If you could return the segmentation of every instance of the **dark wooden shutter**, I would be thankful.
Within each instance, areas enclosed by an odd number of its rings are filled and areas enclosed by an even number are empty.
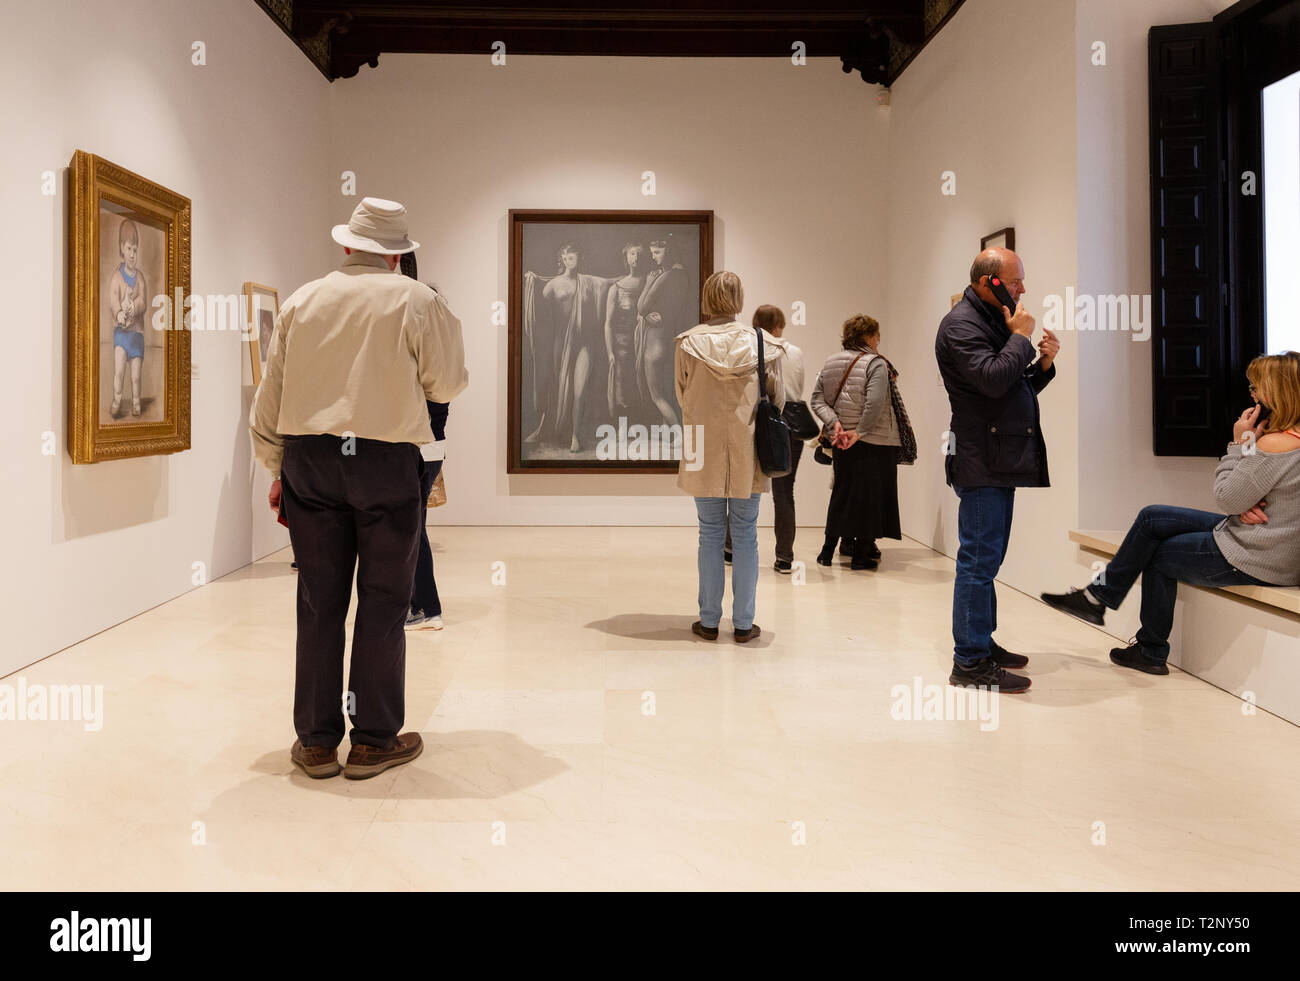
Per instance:
[[[1154,451],[1156,455],[1220,456],[1231,435],[1224,428],[1228,344],[1224,335],[1227,295],[1223,277],[1223,168],[1219,42],[1214,25],[1207,23],[1151,28],[1149,35],[1149,71],[1153,327],[1152,338]]]

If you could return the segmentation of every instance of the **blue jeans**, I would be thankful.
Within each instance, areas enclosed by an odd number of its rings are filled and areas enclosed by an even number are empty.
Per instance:
[[[958,520],[959,549],[957,554],[953,604],[954,661],[960,666],[970,668],[991,655],[992,632],[997,629],[997,606],[994,582],[1007,552],[1012,522],[1015,489],[999,487],[953,487],[960,500]]]
[[[732,618],[734,630],[747,631],[753,624],[758,568],[757,523],[761,495],[756,493],[747,498],[695,498],[699,523],[698,555],[700,623],[707,628],[717,628],[721,618],[725,583],[724,545],[729,523],[733,554],[732,571],[733,607]]]
[[[1088,587],[1095,598],[1111,609],[1117,609],[1141,574],[1141,626],[1136,636],[1142,658],[1163,663],[1169,655],[1168,637],[1172,629],[1178,582],[1210,587],[1252,584],[1269,585],[1233,567],[1224,557],[1213,537],[1213,529],[1226,518],[1223,514],[1170,506],[1155,505],[1142,508],[1117,552],[1097,582]]]

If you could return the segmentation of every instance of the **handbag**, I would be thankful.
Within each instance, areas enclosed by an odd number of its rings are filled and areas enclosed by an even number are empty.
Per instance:
[[[889,361],[885,359],[889,374],[889,383],[890,397],[900,439],[900,446],[896,448],[896,464],[913,465],[918,457],[918,447],[913,429],[896,382],[898,373]]]
[[[780,477],[788,475],[792,468],[792,456],[790,444],[790,431],[781,414],[767,396],[763,336],[762,328],[756,328],[758,342],[758,370],[760,395],[756,410],[755,435],[757,457],[762,472],[769,477]]]
[[[818,436],[818,443],[814,453],[814,461],[824,465],[830,465],[834,462],[831,453],[833,448],[830,438],[823,434]],[[849,365],[844,373],[834,396],[827,404],[833,409],[839,398],[854,366],[864,356],[865,352],[860,352]]]
[[[444,470],[440,470],[431,488],[431,491],[426,503],[426,507],[433,508],[447,504],[447,498],[444,479]]]
[[[818,437],[821,431],[821,426],[805,401],[791,401],[786,403],[782,415],[790,431],[792,438],[805,441]]]

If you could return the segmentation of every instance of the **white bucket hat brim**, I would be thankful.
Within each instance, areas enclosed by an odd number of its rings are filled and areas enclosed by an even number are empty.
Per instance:
[[[399,203],[382,199],[367,197],[356,208],[348,223],[334,226],[330,235],[335,242],[351,249],[385,255],[399,255],[413,251],[419,247],[419,243],[410,239],[407,234],[406,209]]]

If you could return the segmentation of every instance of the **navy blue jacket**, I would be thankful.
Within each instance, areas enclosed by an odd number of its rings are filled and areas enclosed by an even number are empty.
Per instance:
[[[1000,309],[984,302],[969,286],[961,299],[941,321],[934,349],[952,410],[946,471],[948,484],[961,487],[1049,487],[1046,443],[1041,432],[1037,394],[1055,377],[1055,364],[1043,372],[1034,361],[1038,353],[1030,339],[1012,333]]]

